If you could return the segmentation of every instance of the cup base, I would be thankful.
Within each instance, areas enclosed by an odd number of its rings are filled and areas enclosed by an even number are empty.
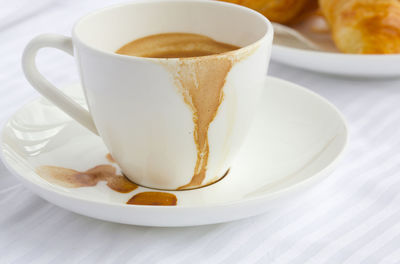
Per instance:
[[[230,170],[230,167],[223,175],[223,176],[214,181],[211,182],[204,185],[191,188],[183,189],[170,189],[156,188],[140,184],[136,183],[137,182],[132,181],[122,172],[120,173],[124,176],[131,182],[139,186],[144,187],[149,189],[165,191],[186,191],[198,189],[204,188],[214,184],[222,180],[229,174]]]

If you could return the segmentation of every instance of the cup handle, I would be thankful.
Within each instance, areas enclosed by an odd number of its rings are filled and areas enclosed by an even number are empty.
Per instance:
[[[49,47],[55,48],[63,51],[73,56],[74,52],[72,41],[73,40],[69,37],[53,34],[44,34],[36,37],[30,41],[23,52],[22,61],[22,65],[25,76],[31,85],[42,95],[57,106],[63,111],[92,132],[98,135],[98,132],[91,116],[89,112],[58,89],[52,84],[38,71],[35,59],[38,51],[42,48]]]

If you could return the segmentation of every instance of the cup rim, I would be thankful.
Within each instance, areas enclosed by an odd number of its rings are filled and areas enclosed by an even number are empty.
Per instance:
[[[198,58],[203,58],[219,56],[225,56],[229,54],[234,54],[244,52],[258,46],[260,42],[269,37],[272,37],[274,33],[273,27],[270,21],[262,14],[252,9],[240,5],[227,2],[217,1],[191,0],[140,0],[138,1],[131,1],[112,5],[92,11],[81,17],[74,23],[72,30],[72,38],[74,42],[79,42],[79,44],[85,47],[85,48],[104,55],[125,60],[134,60],[157,61],[167,61],[190,60]],[[262,37],[248,45],[239,48],[235,50],[216,54],[195,57],[173,58],[157,58],[133,56],[120,54],[103,50],[86,43],[79,38],[77,33],[77,29],[82,21],[92,16],[94,16],[112,9],[121,7],[123,6],[139,4],[158,3],[190,3],[190,2],[214,5],[226,6],[230,8],[238,8],[251,13],[264,21],[266,28],[266,32]]]

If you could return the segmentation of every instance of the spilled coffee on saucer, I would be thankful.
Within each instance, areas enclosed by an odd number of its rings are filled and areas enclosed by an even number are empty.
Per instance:
[[[193,58],[192,62],[182,60],[178,67],[174,67],[165,62],[164,65],[172,75],[185,103],[191,108],[193,114],[194,128],[194,141],[197,151],[197,159],[192,178],[190,182],[177,189],[190,189],[199,186],[213,183],[213,181],[207,183],[203,182],[206,176],[209,152],[208,133],[208,129],[211,123],[217,115],[218,109],[223,100],[223,89],[226,77],[235,62],[231,56],[208,56],[213,55],[221,54],[239,49],[240,47],[217,41],[209,37],[203,35],[187,33],[163,33],[144,37],[133,41],[126,44],[116,51],[117,54],[127,55],[131,56],[153,58]]]

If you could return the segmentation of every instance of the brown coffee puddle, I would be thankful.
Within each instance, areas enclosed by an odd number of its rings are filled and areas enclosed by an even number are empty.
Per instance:
[[[108,187],[115,191],[122,193],[128,193],[139,187],[130,181],[124,176],[116,174],[116,168],[111,165],[98,165],[86,171],[82,172],[67,168],[60,167],[54,166],[41,166],[36,169],[36,173],[43,178],[49,182],[65,187],[70,188],[75,188],[95,186],[98,182],[102,181],[106,181]]]
[[[106,156],[106,158],[109,162],[113,163],[117,163],[116,162],[110,153],[109,152]]]
[[[174,194],[170,193],[162,192],[142,192],[135,195],[127,201],[127,204],[138,205],[147,205],[166,206],[172,206],[177,205],[177,198]]]

